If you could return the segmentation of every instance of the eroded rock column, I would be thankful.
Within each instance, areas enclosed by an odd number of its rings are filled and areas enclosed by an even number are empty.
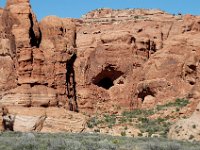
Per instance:
[[[57,97],[59,106],[66,106],[71,110],[77,111],[76,107],[76,103],[73,103],[76,101],[75,86],[73,66],[74,62],[76,58],[75,49],[75,43],[76,29],[75,25],[71,19],[61,19],[57,17],[50,16],[43,19],[40,24],[42,35],[41,49],[43,49],[43,53],[45,58],[45,74],[47,83],[49,87],[56,89]],[[68,102],[66,104],[66,102],[68,98]]]

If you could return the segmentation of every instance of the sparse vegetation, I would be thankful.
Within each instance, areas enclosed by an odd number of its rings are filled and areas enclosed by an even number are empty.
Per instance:
[[[79,134],[65,133],[50,134],[34,133],[5,132],[0,134],[0,149],[5,150],[137,150],[193,150],[199,150],[200,143],[196,142],[192,142],[174,141],[161,138],[139,138],[117,137],[97,134],[89,134],[83,133]]]
[[[165,109],[169,107],[175,107],[180,110],[180,108],[182,108],[188,105],[189,104],[189,100],[182,98],[183,99],[178,98],[174,101],[176,102],[170,102],[164,105],[157,105],[157,110],[159,111]]]
[[[114,115],[104,115],[104,122],[105,122],[110,126],[114,126],[112,125],[116,124],[116,116]]]
[[[134,19],[139,19],[139,16],[134,16]]]
[[[98,116],[90,118],[87,123],[87,126],[90,128],[94,128],[94,127],[99,125],[100,124],[105,124],[109,127],[112,128],[112,126],[116,124],[116,116],[114,115],[108,115],[106,114],[101,118],[96,117]]]
[[[97,117],[93,117],[88,120],[90,121],[87,121],[87,125],[89,128],[93,128],[99,124],[99,119],[98,121]]]
[[[143,118],[139,118],[140,123],[137,125],[139,128],[143,133],[145,132],[149,133],[149,137],[150,136],[155,133],[159,133],[161,136],[166,137],[169,130],[169,128],[171,124],[172,123],[167,122],[167,120],[165,119],[159,118],[152,120],[154,119]]]
[[[132,111],[126,111],[122,113],[122,117],[123,116],[127,118],[131,118],[146,117],[152,115],[155,113],[153,109],[146,110],[142,109],[136,109]]]
[[[196,127],[195,123],[193,126],[192,124],[192,128],[195,129]]]
[[[126,136],[126,132],[124,131],[122,131],[121,134],[121,136]]]
[[[193,135],[190,135],[189,140],[191,140],[195,137]]]
[[[160,116],[156,117],[150,117],[161,111],[165,111],[169,109],[167,108],[172,108],[172,114],[177,113],[184,107],[188,105],[189,104],[189,100],[182,98],[177,98],[174,102],[170,102],[162,105],[158,105],[155,107],[151,109],[137,109],[130,111],[125,111],[121,114],[117,115],[112,115],[106,114],[102,116],[97,116],[90,119],[87,123],[88,127],[91,128],[104,126],[111,128],[116,125],[122,125],[122,124],[126,125],[133,126],[140,129],[141,133],[148,133],[148,136],[151,136],[153,134],[158,134],[163,137],[166,137],[168,132],[171,125],[170,119],[174,117],[174,115],[168,116],[164,117],[166,118],[161,118]],[[125,131],[123,129],[121,132],[121,136],[125,136],[123,132]],[[195,126],[192,127],[195,128]]]

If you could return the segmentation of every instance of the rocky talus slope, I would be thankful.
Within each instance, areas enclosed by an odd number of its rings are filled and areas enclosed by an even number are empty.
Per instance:
[[[187,99],[190,103],[176,112],[167,109],[151,115],[149,118],[165,118],[169,116],[175,116],[175,119],[171,119],[176,125],[172,126],[169,135],[170,138],[183,139],[200,139],[198,115],[200,96],[199,64],[200,56],[200,17],[189,15],[172,15],[159,10],[130,9],[126,10],[99,9],[90,12],[79,19],[63,19],[53,16],[49,16],[38,22],[31,8],[29,0],[7,0],[7,4],[5,8],[0,10],[0,104],[2,108],[0,119],[2,122],[2,130],[52,132],[68,131],[73,132],[78,132],[91,131],[85,126],[89,116],[105,114],[120,114],[125,111],[139,109],[151,109],[156,107],[174,102],[177,98],[182,99]],[[188,119],[177,121],[181,116],[189,117]],[[140,133],[131,128],[130,134]],[[103,133],[108,132],[114,135],[116,131],[111,132],[102,130]]]

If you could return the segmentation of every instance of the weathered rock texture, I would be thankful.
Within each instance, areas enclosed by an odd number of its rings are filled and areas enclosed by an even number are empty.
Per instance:
[[[75,62],[75,68],[77,87],[77,91],[79,106],[80,110],[95,110],[112,112],[119,111],[119,107],[123,109],[142,107],[146,108],[172,100],[178,97],[187,97],[191,89],[198,83],[199,71],[198,67],[199,63],[199,46],[198,42],[199,30],[199,17],[189,15],[183,16],[174,16],[158,10],[120,10],[101,9],[91,12],[84,16],[82,24],[78,24],[77,31],[77,59]]]
[[[5,9],[1,11],[0,26],[0,71],[0,105],[8,107],[11,114],[8,115],[4,115],[3,119],[12,122],[14,121],[14,126],[9,129],[19,131],[29,131],[36,130],[35,123],[42,118],[43,113],[34,117],[34,110],[37,111],[37,107],[43,107],[43,111],[48,114],[44,124],[47,128],[44,127],[39,130],[49,131],[52,127],[53,131],[69,130],[65,127],[70,122],[65,119],[61,119],[68,115],[67,112],[62,112],[62,116],[56,111],[62,109],[55,109],[59,107],[68,107],[67,99],[71,97],[71,110],[78,111],[77,105],[75,102],[75,97],[73,76],[74,72],[70,70],[73,66],[73,62],[75,59],[75,44],[76,26],[72,19],[62,19],[55,17],[48,17],[38,23],[34,13],[32,12],[29,0],[8,0]],[[16,108],[11,109],[7,106],[14,106],[20,107],[22,110],[29,106],[32,111],[29,112],[29,117],[24,114],[22,116],[15,112]],[[51,107],[55,107],[50,114],[46,112],[49,110],[45,111],[44,107]],[[67,93],[67,88],[66,84],[67,82],[71,93]],[[56,122],[60,122],[56,126]],[[49,117],[51,114],[53,118]]]
[[[80,131],[84,130],[84,116],[67,110],[83,112],[91,115],[95,113],[118,113],[122,111],[137,108],[149,108],[159,104],[163,104],[178,98],[186,97],[191,100],[187,113],[191,114],[200,100],[198,89],[199,82],[200,38],[200,17],[189,15],[171,15],[159,10],[149,10],[137,9],[123,10],[101,9],[90,12],[79,19],[63,19],[53,16],[46,17],[39,24],[31,8],[29,0],[8,0],[5,8],[0,10],[0,105],[8,107],[9,113],[2,115],[2,120],[13,127],[3,127],[18,131],[41,131],[45,132],[60,131]]]

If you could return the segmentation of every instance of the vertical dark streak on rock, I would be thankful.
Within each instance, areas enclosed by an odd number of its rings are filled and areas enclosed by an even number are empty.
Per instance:
[[[33,16],[30,12],[29,17],[31,24],[31,26],[29,31],[30,41],[31,46],[34,47],[34,46],[38,48],[39,48],[39,46],[41,41],[41,37],[42,36],[36,37],[36,36],[33,29],[34,25],[33,18]],[[40,34],[41,35],[41,31]]]
[[[78,111],[78,106],[76,92],[76,85],[75,78],[74,63],[77,57],[76,54],[73,54],[73,55],[69,61],[67,62],[66,71],[67,71],[66,76],[67,95],[69,107],[69,110],[72,111],[78,112],[79,110]]]

